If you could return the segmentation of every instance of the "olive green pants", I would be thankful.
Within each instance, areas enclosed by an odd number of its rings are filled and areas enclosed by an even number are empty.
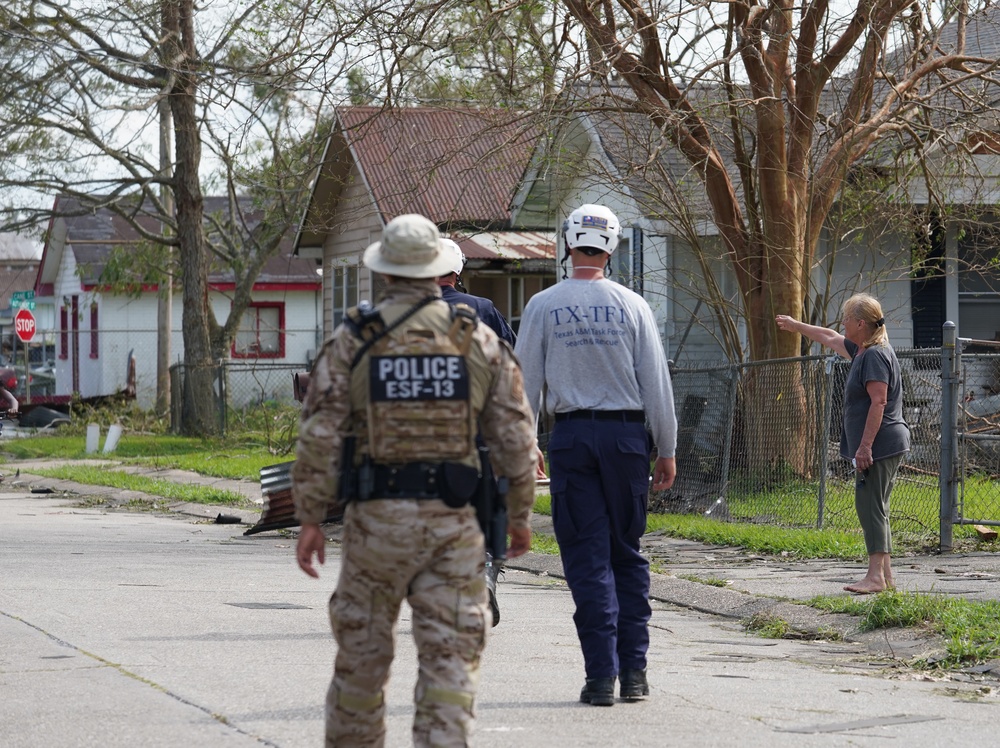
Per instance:
[[[875,461],[869,469],[856,472],[855,503],[857,513],[863,532],[868,554],[879,553],[891,553],[892,547],[889,514],[890,495],[899,466],[904,458],[902,454]]]

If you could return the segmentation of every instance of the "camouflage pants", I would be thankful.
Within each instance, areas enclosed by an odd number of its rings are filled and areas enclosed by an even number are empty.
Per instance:
[[[326,746],[383,746],[385,739],[385,687],[394,654],[394,631],[402,601],[405,597],[413,611],[412,629],[419,658],[413,738],[414,746],[467,746],[472,727],[480,658],[489,624],[484,571],[484,543],[472,508],[450,509],[438,500],[380,500],[349,504],[345,515],[340,580],[330,602],[330,620],[338,651],[326,707]]]

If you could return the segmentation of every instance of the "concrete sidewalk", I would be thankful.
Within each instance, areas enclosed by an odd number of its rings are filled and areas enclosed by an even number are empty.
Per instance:
[[[801,560],[753,554],[738,548],[715,546],[649,533],[642,544],[654,565],[650,597],[660,602],[742,621],[758,615],[784,619],[794,631],[809,637],[835,638],[866,643],[873,651],[903,659],[930,657],[943,650],[943,643],[924,632],[911,629],[883,630],[866,634],[859,631],[856,617],[825,613],[800,603],[819,595],[848,595],[842,587],[863,577],[866,565],[834,560]],[[953,596],[976,600],[1000,600],[1000,554],[978,552],[937,555],[901,556],[893,559],[897,588],[903,591]],[[239,516],[249,528],[261,512],[220,506],[174,502],[139,492],[118,490],[32,475],[32,471],[64,463],[23,461],[8,463],[4,485],[42,491],[63,492],[124,505],[134,501],[154,504],[162,510],[213,520],[220,514]],[[109,461],[116,469],[170,482],[197,484],[239,493],[262,505],[259,483],[212,478],[185,471],[119,465]],[[531,553],[506,563],[507,574],[526,573],[564,578],[560,557]],[[551,534],[551,520],[547,515],[534,516],[534,532]],[[334,541],[339,539],[340,526],[330,524],[328,535]],[[18,478],[10,475],[11,470],[20,470]],[[1000,675],[999,661],[994,674]],[[725,587],[714,586],[724,580]]]

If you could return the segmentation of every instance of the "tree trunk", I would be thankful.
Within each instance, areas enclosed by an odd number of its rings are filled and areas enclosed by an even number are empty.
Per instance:
[[[196,111],[196,52],[194,47],[193,0],[164,1],[164,27],[175,45],[178,74],[169,98],[174,122],[176,155],[175,180],[176,212],[180,266],[183,294],[183,311],[182,320],[184,347],[185,385],[182,396],[182,431],[190,435],[203,436],[217,433],[216,396],[213,385],[215,366],[211,353],[210,336],[210,314],[207,282],[209,258],[205,241],[203,220],[204,204],[199,177],[201,148]]]
[[[770,242],[747,253],[755,270],[748,278],[746,303],[751,361],[763,361],[798,357],[800,353],[799,335],[779,331],[774,322],[776,314],[787,314],[797,318],[802,316],[805,289],[801,265],[803,253],[801,233],[795,229],[796,219],[795,212],[789,204],[768,205],[764,204],[764,213],[781,216],[768,231]],[[802,366],[795,362],[746,370],[744,408],[744,415],[750,459],[757,466],[767,466],[769,471],[789,469],[796,474],[806,477],[811,475],[815,462],[810,435],[810,414],[816,410],[810,405]],[[769,198],[768,191],[762,190],[762,200]]]

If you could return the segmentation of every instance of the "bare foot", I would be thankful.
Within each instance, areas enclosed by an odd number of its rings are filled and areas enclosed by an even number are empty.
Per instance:
[[[844,590],[858,594],[875,594],[884,591],[886,587],[885,583],[866,578],[855,584],[845,586]]]

